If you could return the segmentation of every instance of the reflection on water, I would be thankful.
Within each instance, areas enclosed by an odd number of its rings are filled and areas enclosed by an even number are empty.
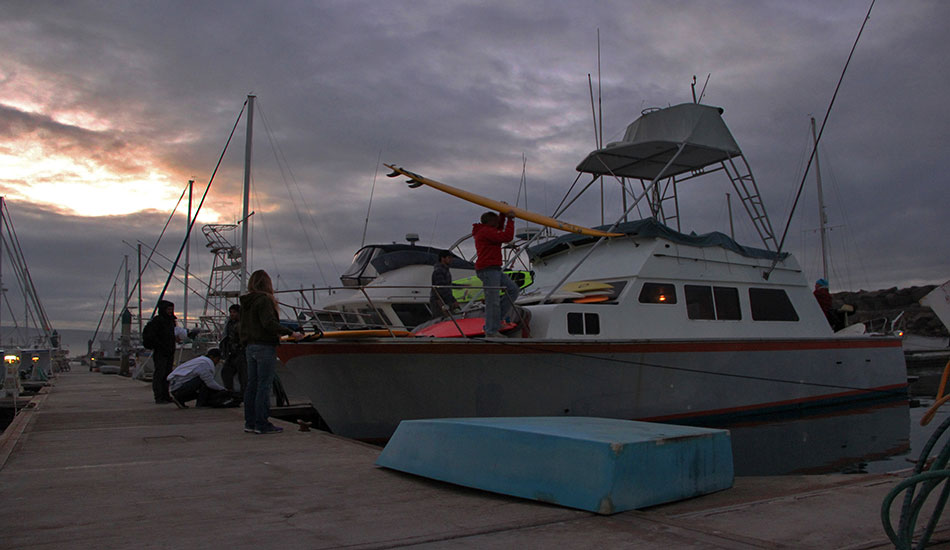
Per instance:
[[[929,393],[910,404],[906,401],[891,402],[855,409],[834,411],[806,417],[773,419],[717,426],[731,430],[735,473],[739,476],[836,473],[880,473],[912,468],[921,450],[935,430],[950,414],[950,405],[944,405],[927,426],[920,426],[920,420],[934,400],[934,395]],[[941,441],[936,447],[938,451],[943,446]]]
[[[871,407],[832,412],[814,416],[720,426],[731,430],[735,474],[741,476],[795,474],[812,474],[836,472],[868,472],[869,463],[905,455],[910,451],[910,410],[905,400]],[[907,466],[896,466],[882,471],[902,468]]]

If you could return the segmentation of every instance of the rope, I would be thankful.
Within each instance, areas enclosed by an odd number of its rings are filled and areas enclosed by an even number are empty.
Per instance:
[[[929,471],[922,472],[928,465],[931,450],[950,425],[950,418],[947,418],[934,432],[922,450],[914,469],[914,474],[894,487],[885,497],[881,510],[881,520],[885,532],[897,550],[907,550],[922,549],[926,547],[941,516],[950,492],[950,484],[944,483],[943,488],[933,508],[932,514],[918,540],[917,546],[913,545],[913,538],[919,515],[930,494],[943,482],[950,478],[950,472],[947,468],[947,462],[950,455],[950,443],[945,443],[938,457],[934,459]],[[897,530],[893,528],[890,516],[891,505],[897,496],[906,490]]]
[[[882,504],[881,514],[882,522],[885,532],[898,550],[913,550],[913,537],[918,517],[931,492],[943,481],[950,478],[950,472],[947,468],[947,463],[950,456],[950,439],[945,443],[939,455],[934,459],[930,459],[930,454],[937,442],[950,426],[949,416],[933,433],[923,448],[915,465],[913,475],[896,486],[887,494]],[[941,515],[950,492],[950,484],[944,484],[943,490],[934,507],[932,515],[919,539],[917,549],[925,548]],[[934,404],[928,409],[919,422],[923,427],[932,420],[938,408],[950,399],[950,395],[944,395],[950,372],[950,361],[948,361],[942,374]],[[906,492],[900,515],[898,530],[894,531],[890,517],[890,509],[893,501],[902,491]],[[922,472],[929,467],[930,471]]]

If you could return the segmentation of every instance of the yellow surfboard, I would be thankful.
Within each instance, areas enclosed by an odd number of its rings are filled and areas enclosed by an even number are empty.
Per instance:
[[[568,283],[562,286],[561,290],[566,291],[584,293],[601,293],[613,290],[613,285],[606,283],[594,281],[578,281]]]
[[[612,233],[563,222],[551,217],[519,208],[479,195],[450,186],[414,173],[394,165],[383,164],[394,171],[388,177],[406,176],[411,179],[410,187],[417,187],[421,185],[425,185],[465,200],[502,213],[513,212],[515,216],[523,220],[560,230],[597,237],[608,237],[623,236],[623,233]]]

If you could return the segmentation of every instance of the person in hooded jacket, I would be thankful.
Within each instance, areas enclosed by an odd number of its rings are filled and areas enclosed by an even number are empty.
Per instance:
[[[176,345],[174,304],[170,301],[160,300],[157,307],[158,312],[149,324],[155,324],[155,345],[152,356],[154,367],[152,382],[152,388],[156,404],[172,403],[167,377],[172,371]]]
[[[502,270],[502,244],[512,241],[514,236],[514,212],[509,212],[503,215],[493,212],[485,212],[480,219],[480,223],[473,224],[473,233],[477,255],[475,264],[476,274],[486,289],[493,287],[493,291],[485,290],[485,317],[484,332],[486,337],[498,337],[502,320],[508,315],[512,305],[519,294],[519,288]],[[499,287],[505,292],[505,300],[500,304]]]
[[[248,278],[248,293],[240,297],[240,330],[241,340],[245,347],[247,374],[247,384],[244,395],[245,432],[261,434],[279,433],[283,429],[274,425],[269,420],[270,406],[270,394],[274,381],[277,358],[276,349],[282,335],[293,335],[296,339],[304,336],[280,324],[278,317],[278,307],[271,279],[265,270],[257,270]]]

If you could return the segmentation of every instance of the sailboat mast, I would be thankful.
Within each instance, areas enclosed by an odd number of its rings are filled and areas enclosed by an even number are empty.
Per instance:
[[[819,215],[819,228],[822,259],[822,278],[828,281],[828,262],[827,231],[827,221],[823,199],[822,181],[817,147],[818,143],[815,118],[811,116],[811,126],[815,147],[814,155]]]
[[[189,287],[190,265],[190,253],[191,245],[190,240],[192,225],[192,211],[193,189],[194,179],[188,180],[188,204],[186,224],[186,230],[185,241],[186,245],[185,254],[184,287],[183,312],[183,321],[182,326],[187,328],[188,324],[188,301]]]
[[[143,324],[142,297],[142,285],[141,281],[142,273],[142,247],[141,243],[138,243],[137,248],[137,272],[138,276],[137,280],[138,302],[138,332],[140,336],[142,334]]]
[[[2,306],[2,301],[4,296],[4,293],[2,279],[2,270],[3,244],[2,233],[4,221],[5,198],[6,197],[0,196],[0,306]],[[0,345],[2,345],[2,323],[0,323]],[[0,308],[0,319],[2,319],[2,307]]]
[[[254,112],[254,105],[255,95],[249,94],[247,97],[248,106],[245,157],[245,164],[243,197],[241,263],[240,292],[245,292],[247,283],[248,243],[250,178],[252,147],[252,140]]]

